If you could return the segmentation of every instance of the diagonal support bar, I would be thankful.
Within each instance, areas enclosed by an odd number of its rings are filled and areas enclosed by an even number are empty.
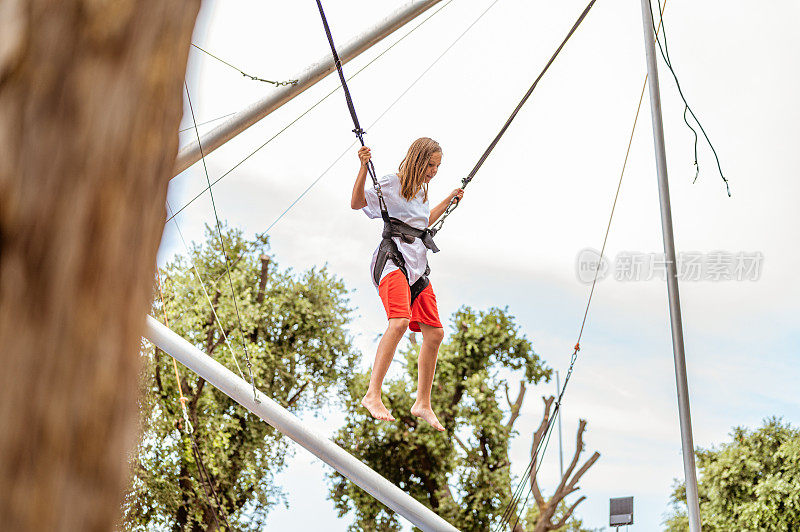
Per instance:
[[[227,142],[324,78],[336,69],[330,54],[328,54],[294,78],[297,83],[279,89],[263,99],[252,104],[201,137],[200,143],[193,141],[180,148],[172,175],[176,176],[201,159],[201,144],[203,155],[207,155]],[[344,65],[442,0],[416,0],[407,3],[375,26],[360,35],[341,49],[340,60]]]
[[[428,508],[316,431],[259,391],[256,392],[259,403],[254,400],[251,385],[150,316],[147,316],[146,330],[144,336],[157,346],[254,414],[305,448],[391,509],[425,532],[459,532],[455,528]]]

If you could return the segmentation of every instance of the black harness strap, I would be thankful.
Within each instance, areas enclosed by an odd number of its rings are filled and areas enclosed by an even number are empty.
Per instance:
[[[420,238],[425,246],[433,252],[439,251],[428,229],[420,230],[391,217],[389,222],[385,223],[381,241],[373,270],[373,278],[376,284],[380,284],[380,277],[388,260],[394,262],[406,278],[407,282],[409,281],[409,273],[402,255],[392,237],[402,238],[404,242],[412,243],[416,238]],[[412,284],[409,282],[411,295],[411,304],[430,283],[428,276],[431,270],[426,264],[426,269],[423,275]]]

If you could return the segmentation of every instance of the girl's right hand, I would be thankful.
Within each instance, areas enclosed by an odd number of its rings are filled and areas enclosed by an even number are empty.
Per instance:
[[[361,162],[361,167],[366,167],[368,163],[371,158],[371,152],[369,147],[363,146],[358,150],[358,156]]]

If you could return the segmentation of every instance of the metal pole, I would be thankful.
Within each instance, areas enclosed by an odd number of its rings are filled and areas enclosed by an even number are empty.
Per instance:
[[[558,418],[559,428],[559,454],[560,472],[562,479],[564,474],[563,467],[563,457],[562,434],[562,409],[560,404],[559,406]],[[560,393],[560,388],[559,373],[560,372],[556,371],[557,398]]]
[[[254,400],[251,385],[153,318],[148,316],[144,336],[160,348],[247,409],[302,446],[394,511],[407,519],[415,526],[425,531],[458,532],[457,529],[412,497],[303,422],[259,391],[257,395],[260,402]]]
[[[701,528],[693,441],[686,369],[675,251],[668,182],[660,96],[652,14],[650,0],[641,0],[652,118],[660,203],[663,239],[667,272],[667,284],[679,413],[685,479],[690,532],[700,532]]]
[[[182,147],[178,153],[173,173],[175,177],[201,159],[200,144],[203,148],[203,154],[207,155],[272,112],[320,81],[336,69],[331,54],[327,54],[294,78],[298,83],[283,87],[261,100],[252,104],[201,137],[199,143],[195,140]],[[341,62],[345,64],[442,0],[416,0],[407,3],[375,26],[362,34],[342,48],[339,55]]]

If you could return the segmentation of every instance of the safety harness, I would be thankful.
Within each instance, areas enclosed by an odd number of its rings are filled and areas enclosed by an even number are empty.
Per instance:
[[[395,218],[388,217],[384,222],[384,228],[373,271],[373,278],[376,284],[379,284],[381,275],[387,262],[391,260],[405,276],[410,285],[411,299],[411,305],[419,295],[430,283],[428,276],[431,268],[426,263],[426,269],[422,276],[412,284],[410,280],[404,259],[393,237],[398,237],[408,243],[413,243],[417,238],[421,239],[426,248],[435,253],[440,250],[433,241],[431,230],[427,229],[421,230],[413,227]]]

